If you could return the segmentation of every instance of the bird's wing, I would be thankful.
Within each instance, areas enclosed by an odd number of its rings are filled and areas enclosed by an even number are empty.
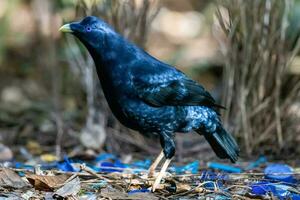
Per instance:
[[[147,103],[153,106],[180,105],[202,105],[212,107],[223,107],[216,104],[213,98],[201,85],[194,81],[190,79],[184,74],[174,68],[163,68],[149,69],[137,69],[133,71],[132,79],[133,85],[137,93],[138,97]]]

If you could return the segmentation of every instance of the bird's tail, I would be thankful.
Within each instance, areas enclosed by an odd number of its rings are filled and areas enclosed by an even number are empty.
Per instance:
[[[209,143],[212,148],[218,157],[223,159],[227,159],[227,158],[231,160],[231,162],[236,162],[238,158],[239,154],[239,148],[234,138],[228,133],[227,134],[226,130],[222,127],[221,126],[217,128],[216,132],[212,133],[205,133],[204,136]],[[196,131],[199,133],[201,132]]]

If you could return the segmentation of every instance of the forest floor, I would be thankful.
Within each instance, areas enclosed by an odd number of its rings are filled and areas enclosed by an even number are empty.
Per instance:
[[[155,178],[149,178],[147,174],[147,170],[151,163],[150,159],[139,160],[131,159],[127,163],[123,158],[122,160],[115,155],[107,153],[101,153],[97,155],[87,155],[69,157],[65,156],[63,160],[58,160],[53,154],[46,154],[35,157],[31,157],[27,162],[19,162],[15,160],[2,162],[0,170],[0,199],[96,199],[213,199],[300,199],[300,170],[285,164],[271,163],[263,156],[252,162],[240,162],[233,164],[215,162],[201,163],[197,160],[184,164],[172,164],[165,177],[156,191],[152,194],[151,187]]]

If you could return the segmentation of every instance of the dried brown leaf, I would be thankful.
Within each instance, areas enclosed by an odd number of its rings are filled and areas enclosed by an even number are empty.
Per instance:
[[[70,176],[65,174],[53,176],[49,176],[32,174],[27,174],[25,175],[28,181],[33,185],[35,189],[45,191],[53,191],[54,189],[59,187],[65,183],[65,182]]]
[[[29,187],[29,184],[24,181],[17,173],[10,169],[6,168],[1,168],[0,171],[0,185],[1,187],[10,188],[21,189],[19,188]]]

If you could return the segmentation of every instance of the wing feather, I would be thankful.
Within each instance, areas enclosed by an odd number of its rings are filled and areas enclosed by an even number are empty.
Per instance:
[[[211,107],[218,107],[222,108],[222,106],[216,104],[216,103],[212,96],[201,85],[194,81],[190,79],[184,74],[174,68],[167,69],[161,68],[158,72],[154,71],[139,71],[137,70],[132,73],[139,73],[133,75],[133,85],[137,92],[137,95],[147,103],[153,106],[180,106],[186,105],[187,106],[192,106],[201,105]]]

